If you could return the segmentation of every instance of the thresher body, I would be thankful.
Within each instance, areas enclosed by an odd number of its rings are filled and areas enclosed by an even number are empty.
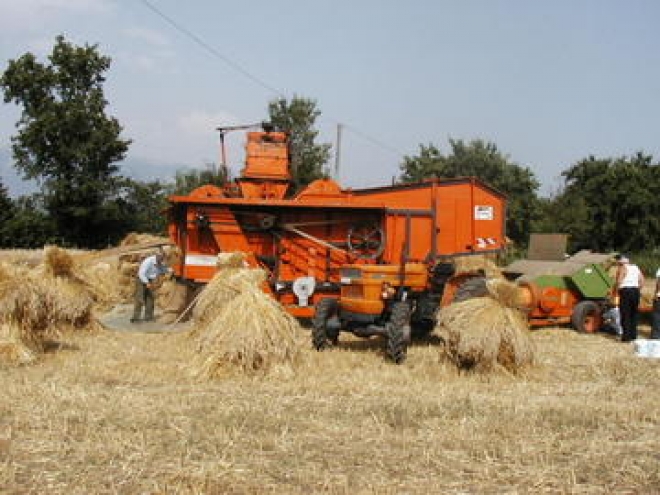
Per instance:
[[[334,181],[327,179],[317,180],[295,195],[286,196],[291,182],[286,134],[274,132],[253,132],[248,134],[246,164],[239,178],[222,188],[209,185],[198,188],[188,195],[170,197],[168,236],[181,250],[181,262],[173,267],[178,278],[197,284],[208,282],[216,272],[216,257],[219,252],[241,251],[247,254],[249,265],[266,269],[271,293],[296,316],[312,316],[314,304],[322,297],[338,297],[340,289],[340,269],[349,265],[361,266],[415,263],[431,264],[442,258],[459,254],[472,254],[501,251],[505,242],[505,197],[476,178],[451,179],[355,190],[342,188]],[[296,283],[303,278],[314,286],[309,298],[296,293]]]
[[[504,244],[505,199],[502,195],[474,178],[443,181],[439,180],[413,184],[361,190],[342,190],[331,180],[317,181],[291,199],[228,197],[220,188],[205,186],[187,196],[170,197],[169,236],[182,252],[181,264],[174,267],[177,276],[198,283],[208,282],[216,273],[216,257],[219,252],[241,251],[247,253],[250,265],[267,269],[273,294],[296,315],[312,314],[311,306],[317,298],[340,293],[340,268],[347,265],[398,264],[410,262],[431,263],[446,256],[500,251]],[[304,308],[297,308],[298,299],[292,291],[292,285],[299,277],[313,277],[317,290]]]

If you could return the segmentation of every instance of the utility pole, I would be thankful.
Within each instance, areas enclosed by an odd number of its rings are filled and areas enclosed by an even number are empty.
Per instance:
[[[335,162],[334,179],[339,182],[340,159],[341,149],[341,141],[343,126],[341,123],[338,123],[337,126],[336,144],[335,151]]]

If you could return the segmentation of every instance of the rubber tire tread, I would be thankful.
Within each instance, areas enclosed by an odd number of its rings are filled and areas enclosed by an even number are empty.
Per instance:
[[[386,355],[397,364],[403,363],[406,359],[408,343],[408,339],[404,330],[405,326],[410,325],[410,319],[411,309],[409,303],[400,301],[394,303],[391,309],[391,314],[387,332],[388,334]]]
[[[312,342],[313,346],[316,350],[320,351],[329,347],[327,328],[327,320],[336,313],[338,305],[336,299],[330,298],[324,298],[317,303],[314,316],[312,322]]]
[[[590,313],[594,311],[599,312],[600,308],[596,302],[587,300],[579,302],[573,309],[571,316],[571,324],[574,329],[580,333],[586,333],[584,326],[584,322],[586,318]]]

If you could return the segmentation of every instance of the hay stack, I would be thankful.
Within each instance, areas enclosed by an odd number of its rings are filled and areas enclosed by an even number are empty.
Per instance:
[[[197,375],[212,378],[234,370],[246,373],[267,372],[272,368],[284,366],[291,368],[296,364],[300,354],[300,344],[298,340],[300,329],[297,320],[287,313],[280,304],[261,290],[267,276],[264,271],[246,268],[244,264],[245,257],[240,253],[220,256],[218,273],[202,292],[193,316],[195,325],[192,335],[198,338],[198,358],[195,364]]]
[[[56,336],[57,332],[52,311],[54,292],[50,290],[49,286],[34,280],[15,277],[7,279],[0,283],[0,357],[12,364],[24,364],[33,361],[38,353],[43,352],[47,340]]]
[[[493,259],[487,255],[471,255],[469,256],[458,256],[453,259],[456,273],[483,273],[488,279],[499,279],[504,278],[502,272]]]
[[[501,280],[489,280],[487,284],[489,296],[476,298],[453,304],[440,310],[436,332],[445,342],[443,353],[460,369],[486,371],[502,368],[515,373],[532,364],[534,360],[534,350],[529,334],[529,327],[526,317],[518,308],[518,290],[514,284]]]
[[[249,290],[254,286],[263,283],[264,278],[259,270],[252,270],[246,267],[246,257],[244,253],[238,252],[231,253],[219,253],[217,260],[217,273],[199,295],[193,313],[193,318],[197,327],[203,326],[215,317],[218,310],[244,290]]]
[[[156,243],[161,242],[165,243],[169,240],[164,237],[155,235],[133,232],[126,235],[120,242],[120,246],[127,246],[152,242]]]
[[[36,355],[44,351],[46,342],[59,336],[62,331],[73,329],[92,329],[97,327],[92,314],[94,299],[90,290],[75,272],[75,264],[67,252],[55,247],[51,247],[46,250],[43,264],[31,271],[13,270],[3,267],[0,279],[0,356],[9,361],[22,363],[34,360]]]

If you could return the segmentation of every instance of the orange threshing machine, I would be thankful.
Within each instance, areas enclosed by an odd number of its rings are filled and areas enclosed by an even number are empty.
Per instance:
[[[269,130],[247,133],[246,162],[240,176],[223,188],[208,185],[197,188],[188,195],[169,197],[169,237],[182,251],[181,263],[174,267],[176,276],[191,284],[204,284],[216,274],[216,257],[219,252],[241,251],[247,254],[249,265],[267,270],[269,291],[292,315],[313,318],[315,305],[323,298],[339,298],[343,280],[342,269],[357,266],[423,266],[426,272],[451,256],[497,252],[504,247],[505,197],[476,178],[463,178],[354,190],[341,188],[334,180],[318,179],[296,193],[292,191],[287,134]]]

